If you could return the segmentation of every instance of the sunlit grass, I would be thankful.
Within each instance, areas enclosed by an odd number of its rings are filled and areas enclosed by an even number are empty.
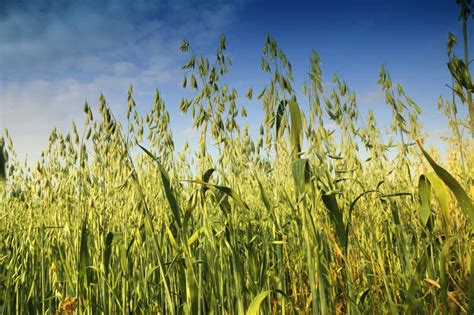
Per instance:
[[[230,67],[223,37],[214,61],[193,53],[186,41],[180,49],[189,56],[182,85],[194,91],[194,98],[181,100],[180,110],[191,115],[201,138],[197,152],[175,150],[168,112],[158,92],[149,113],[139,115],[130,87],[126,122],[117,121],[101,95],[97,112],[85,103],[86,124],[80,128],[73,125],[69,133],[52,132],[48,147],[32,170],[19,163],[7,131],[0,141],[0,313],[115,314],[121,313],[204,314],[339,313],[362,314],[452,314],[473,312],[474,285],[472,181],[474,170],[472,138],[463,134],[463,125],[453,110],[457,104],[439,100],[454,134],[448,140],[448,163],[442,164],[435,151],[424,152],[422,126],[417,122],[422,110],[382,68],[379,82],[392,118],[388,142],[383,140],[384,129],[379,128],[372,112],[363,118],[359,111],[356,95],[338,76],[333,77],[334,89],[324,92],[318,54],[312,53],[302,101],[296,98],[291,66],[275,40],[268,36],[263,49],[262,69],[269,73],[270,83],[260,91],[248,90],[246,97],[260,100],[265,114],[258,137],[251,137],[246,120],[246,110],[236,91],[221,82]],[[324,125],[329,120],[337,126],[337,135]],[[460,84],[457,95],[468,91]],[[208,152],[211,145],[217,148],[215,155]]]

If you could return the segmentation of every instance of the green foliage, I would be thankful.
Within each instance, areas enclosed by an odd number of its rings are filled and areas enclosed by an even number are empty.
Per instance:
[[[474,229],[474,208],[473,203],[465,191],[456,179],[447,171],[436,163],[424,149],[423,149],[420,144],[420,148],[423,154],[433,168],[435,172],[438,176],[449,188],[453,193],[461,209],[464,213],[468,220],[472,228]],[[427,195],[427,198],[423,198],[428,202],[430,198],[429,197],[429,188],[424,189],[424,195]]]
[[[0,140],[0,179],[7,184],[0,187],[0,313],[52,313],[71,304],[78,314],[117,313],[173,314],[314,313],[446,314],[471,312],[474,293],[473,238],[472,180],[474,165],[467,157],[473,142],[464,134],[455,103],[440,102],[440,108],[448,117],[454,136],[448,139],[448,162],[441,165],[434,153],[412,145],[424,137],[418,120],[421,110],[399,85],[394,87],[386,69],[382,68],[379,82],[393,116],[389,132],[385,139],[372,111],[362,118],[355,92],[335,74],[331,91],[324,91],[319,56],[313,51],[303,92],[306,101],[297,99],[291,64],[273,37],[266,37],[261,66],[270,82],[256,94],[265,114],[257,136],[249,130],[246,110],[236,90],[226,85],[223,78],[232,64],[226,53],[226,40],[222,36],[213,61],[195,52],[187,41],[180,48],[189,58],[184,65],[183,85],[192,95],[181,100],[180,111],[190,114],[201,139],[196,153],[187,146],[177,153],[169,125],[171,119],[158,90],[148,113],[138,112],[131,86],[128,91],[126,121],[117,121],[101,95],[97,107],[84,103],[85,124],[82,129],[74,124],[68,134],[53,129],[48,146],[33,169],[19,163],[7,130]],[[468,75],[453,75],[466,97]],[[451,67],[459,70],[453,57],[455,38],[448,45]],[[254,95],[252,86],[244,96],[250,101]],[[211,145],[216,153],[208,152]]]
[[[0,181],[5,181],[6,179],[6,159],[4,151],[4,142],[3,138],[1,139],[0,140]]]

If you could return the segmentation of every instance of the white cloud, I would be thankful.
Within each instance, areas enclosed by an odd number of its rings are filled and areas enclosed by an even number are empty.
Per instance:
[[[47,77],[54,77],[68,71],[77,71],[96,74],[105,69],[100,61],[115,62],[129,62],[133,60],[144,66],[150,62],[150,58],[156,53],[163,55],[176,55],[179,40],[192,38],[197,46],[204,46],[216,40],[218,35],[231,22],[240,2],[216,0],[198,1],[135,1],[131,0],[115,1],[95,1],[89,0],[69,2],[46,1],[7,3],[4,15],[0,20],[0,40],[2,44],[0,48],[0,66],[5,77],[9,80],[19,78],[24,79],[29,78],[32,73]]]
[[[219,35],[232,20],[242,2],[216,0],[200,1],[148,1],[144,0],[104,1],[85,0],[65,3],[47,0],[33,2],[23,1],[7,3],[0,13],[0,100],[0,128],[8,128],[20,157],[24,157],[27,153],[33,161],[47,145],[48,135],[54,126],[63,131],[69,130],[73,120],[80,123],[83,119],[82,108],[85,99],[95,105],[100,94],[104,94],[114,113],[119,114],[126,108],[126,94],[129,83],[135,86],[135,96],[146,94],[146,100],[152,100],[154,88],[166,85],[178,87],[181,78],[180,65],[183,61],[178,49],[181,39],[189,39],[198,50],[205,50],[208,45],[217,43]]]
[[[368,92],[362,95],[359,99],[359,103],[363,105],[374,105],[377,103],[384,102],[385,98],[384,92],[380,88]]]
[[[148,99],[152,98],[154,88],[161,83],[169,81],[172,76],[172,71],[165,69],[163,65],[153,65],[153,69],[158,71],[152,75],[148,70],[133,73],[136,67],[132,64],[118,63],[110,66],[115,70],[115,75],[101,75],[91,81],[83,82],[73,78],[61,78],[53,80],[37,80],[6,82],[0,90],[0,97],[2,101],[1,121],[8,130],[14,141],[16,150],[20,157],[28,153],[33,158],[39,157],[41,150],[46,148],[49,133],[55,127],[62,131],[68,131],[73,120],[80,124],[84,116],[82,111],[83,105],[86,100],[94,107],[101,93],[105,95],[108,105],[119,118],[126,108],[126,95],[128,87],[131,84],[142,90],[149,92]]]

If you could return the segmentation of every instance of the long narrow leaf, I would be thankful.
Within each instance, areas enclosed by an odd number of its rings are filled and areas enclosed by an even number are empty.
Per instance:
[[[291,119],[291,147],[293,154],[297,155],[300,153],[302,146],[303,131],[302,126],[302,119],[300,110],[298,104],[293,100],[288,101],[289,106]]]
[[[474,229],[474,210],[473,206],[472,201],[462,187],[452,175],[447,171],[436,163],[430,156],[423,148],[419,142],[417,142],[423,154],[436,173],[439,177],[448,187],[453,193],[457,201],[459,206],[464,214],[467,218],[472,228]]]
[[[419,216],[421,224],[424,226],[427,224],[431,213],[431,186],[430,182],[424,174],[419,177],[419,181],[418,186],[420,199],[421,203],[419,212]]]
[[[150,152],[145,148],[139,144],[137,145],[156,162],[160,171],[164,192],[171,209],[172,213],[177,224],[181,227],[181,211],[173,192],[169,177],[164,167],[156,157]]]
[[[239,206],[244,208],[249,209],[248,205],[246,204],[237,192],[230,188],[225,186],[221,186],[208,183],[203,181],[195,180],[184,180],[182,181],[189,182],[199,184],[206,186],[213,187],[232,198],[236,203]]]

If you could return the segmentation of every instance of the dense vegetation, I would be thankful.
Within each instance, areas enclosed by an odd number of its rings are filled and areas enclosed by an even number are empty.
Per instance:
[[[439,108],[448,116],[451,133],[443,167],[437,150],[424,151],[424,134],[418,120],[421,110],[399,85],[394,85],[385,69],[381,69],[379,83],[393,119],[385,138],[371,111],[365,116],[360,115],[356,94],[336,75],[330,91],[324,91],[318,54],[313,52],[303,92],[305,100],[296,98],[291,66],[273,38],[267,37],[263,50],[262,69],[269,73],[270,83],[259,92],[247,91],[246,98],[261,101],[266,117],[256,138],[250,134],[242,98],[222,81],[231,66],[223,36],[214,61],[193,52],[186,41],[180,49],[190,57],[184,68],[183,86],[194,91],[195,98],[181,100],[180,111],[191,114],[200,137],[199,149],[193,152],[188,146],[176,153],[169,124],[170,117],[157,90],[150,112],[139,114],[130,87],[126,122],[117,121],[101,95],[97,113],[85,103],[86,124],[65,134],[53,129],[47,149],[32,170],[19,162],[7,131],[0,141],[0,222],[0,314],[27,313],[90,314],[145,313],[237,314],[280,313],[422,314],[474,312],[474,212],[472,204],[474,167],[471,127],[459,117],[457,106],[473,106],[467,50],[463,59],[454,57],[455,36],[450,34],[448,46],[449,68],[452,74],[453,100],[439,100]],[[467,1],[460,1],[463,24],[471,17]],[[326,127],[329,120],[336,128]]]

